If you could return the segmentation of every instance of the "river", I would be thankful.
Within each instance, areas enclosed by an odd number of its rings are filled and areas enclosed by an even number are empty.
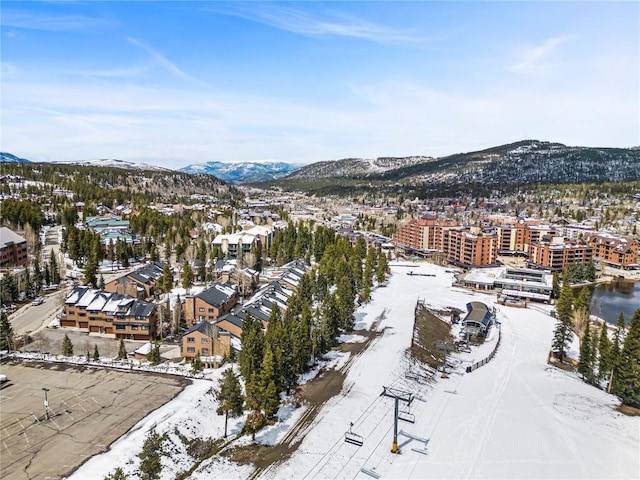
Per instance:
[[[625,280],[616,280],[612,282],[600,284],[595,287],[591,303],[591,313],[607,321],[608,323],[615,324],[621,311],[623,312],[627,324],[636,309],[640,308],[640,281],[636,282]]]

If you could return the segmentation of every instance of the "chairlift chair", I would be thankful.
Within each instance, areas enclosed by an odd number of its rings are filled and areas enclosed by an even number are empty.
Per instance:
[[[352,430],[353,424],[353,422],[350,422],[350,428],[346,433],[345,431],[344,439],[346,443],[350,443],[359,447],[363,445],[363,438],[362,436],[357,434]]]
[[[398,414],[398,419],[409,423],[415,423],[415,415],[410,412],[410,409],[409,409],[405,411],[399,411]]]

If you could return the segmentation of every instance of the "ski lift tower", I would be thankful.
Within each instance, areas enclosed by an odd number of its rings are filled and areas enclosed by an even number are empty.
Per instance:
[[[439,340],[436,344],[437,349],[443,352],[443,356],[442,373],[441,377],[443,378],[447,378],[446,367],[447,356],[448,352],[452,351],[453,350],[453,346],[444,342],[440,341]]]
[[[397,437],[398,433],[399,405],[400,401],[406,402],[407,405],[410,405],[413,399],[413,393],[407,392],[401,390],[383,386],[383,391],[381,395],[396,399],[395,400],[394,417],[394,434],[392,446],[391,451],[393,453],[399,453]]]

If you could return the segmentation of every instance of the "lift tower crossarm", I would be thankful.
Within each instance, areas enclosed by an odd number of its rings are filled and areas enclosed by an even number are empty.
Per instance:
[[[412,393],[389,387],[383,387],[383,391],[380,396],[386,396],[392,398],[394,398],[395,402],[394,411],[394,435],[393,442],[391,450],[392,453],[399,453],[397,438],[398,432],[399,401],[403,401],[410,405],[413,399],[413,395]]]

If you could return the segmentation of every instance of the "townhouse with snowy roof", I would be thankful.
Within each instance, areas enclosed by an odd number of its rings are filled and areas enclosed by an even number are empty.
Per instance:
[[[60,327],[69,327],[81,329],[91,333],[111,335],[118,339],[141,340],[150,340],[155,336],[157,321],[157,307],[154,303],[141,301],[129,295],[109,292],[84,286],[80,286],[73,289],[65,298],[63,311],[60,318]]]
[[[223,364],[225,359],[230,355],[231,349],[231,336],[229,332],[222,330],[216,325],[206,321],[202,321],[194,325],[181,336],[181,355],[186,361],[191,362],[199,354],[204,367],[207,368],[216,368]]]
[[[133,271],[106,283],[104,287],[105,291],[112,293],[126,294],[142,300],[155,297],[155,290],[156,284],[162,275],[164,266],[163,262],[151,262]]]
[[[264,329],[266,330],[272,310],[276,304],[283,313],[287,308],[288,301],[297,290],[300,280],[304,274],[312,268],[301,260],[294,260],[275,271],[270,282],[257,291],[243,306],[241,310],[220,317],[216,323],[221,328],[227,331],[235,337],[240,338],[242,331],[242,324],[248,314],[261,321]]]
[[[200,322],[205,321],[212,323],[221,316],[227,313],[237,304],[239,296],[236,286],[229,282],[223,283],[217,283],[195,295],[186,295],[183,312],[186,324],[190,327]]]

